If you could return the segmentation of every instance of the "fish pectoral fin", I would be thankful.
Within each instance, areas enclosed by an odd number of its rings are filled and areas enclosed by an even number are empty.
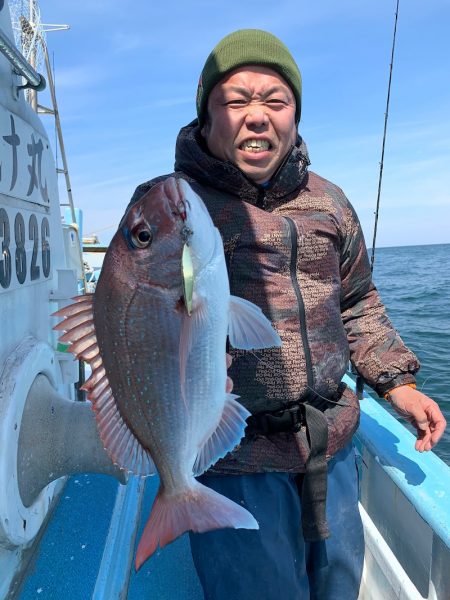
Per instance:
[[[246,420],[250,415],[246,408],[237,401],[238,396],[231,394],[227,394],[225,403],[221,419],[216,429],[206,441],[198,453],[193,469],[194,476],[198,476],[235,448],[242,438],[246,427]]]
[[[229,325],[228,334],[231,345],[235,348],[247,350],[266,348],[276,346],[281,346],[281,340],[279,336],[268,319],[264,315],[261,309],[254,304],[244,299],[234,296],[230,296],[229,313]]]

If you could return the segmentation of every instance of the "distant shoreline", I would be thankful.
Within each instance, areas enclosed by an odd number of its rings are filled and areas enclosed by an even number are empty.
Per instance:
[[[393,246],[376,246],[375,251],[386,249],[392,249],[397,248],[395,249],[404,248],[426,247],[439,246],[443,246],[450,245],[450,242],[444,242],[440,243],[418,244],[405,245]],[[372,248],[367,248],[368,251],[371,252]]]

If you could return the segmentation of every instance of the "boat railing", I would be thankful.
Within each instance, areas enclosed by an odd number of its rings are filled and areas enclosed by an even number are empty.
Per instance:
[[[443,599],[450,596],[450,468],[433,452],[418,453],[415,449],[415,436],[374,398],[365,392],[361,405],[360,425],[354,438],[359,454],[361,512],[365,529],[366,555],[365,583],[363,581],[361,599],[369,598],[367,591],[373,587],[400,591],[404,600],[420,598]],[[350,376],[346,376],[345,382],[354,389],[355,385]]]
[[[30,88],[39,91],[45,90],[46,85],[46,81],[44,77],[33,68],[25,58],[17,49],[13,43],[8,38],[0,28],[0,51],[12,65],[16,73],[24,78],[28,82],[23,86],[18,86],[18,89],[25,88]]]

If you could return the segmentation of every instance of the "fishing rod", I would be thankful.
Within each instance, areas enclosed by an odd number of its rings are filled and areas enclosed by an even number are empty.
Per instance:
[[[374,262],[375,258],[376,240],[377,229],[379,213],[380,200],[382,179],[385,147],[389,110],[392,75],[393,70],[396,36],[399,4],[399,0],[397,0],[392,47],[387,96],[383,135],[381,156],[379,176],[377,197],[375,214],[375,218],[370,265],[371,265],[371,272],[373,272]]]
[[[394,25],[394,29],[392,45],[387,95],[382,145],[380,165],[377,196],[373,236],[370,265],[371,273],[373,273],[376,245],[377,226],[378,224],[380,202],[382,178],[383,172],[385,145],[389,112],[390,97],[394,59],[397,25],[398,18],[399,0],[397,0]],[[364,387],[364,379],[359,375],[356,376],[356,394],[359,400],[363,399]]]

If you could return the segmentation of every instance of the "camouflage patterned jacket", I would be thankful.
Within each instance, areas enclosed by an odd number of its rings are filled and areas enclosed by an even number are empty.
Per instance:
[[[175,175],[186,179],[203,199],[223,238],[231,292],[258,305],[275,326],[282,340],[282,347],[253,352],[231,350],[233,362],[229,373],[234,383],[234,392],[252,413],[277,409],[295,401],[308,401],[313,389],[320,397],[333,398],[350,360],[367,383],[380,395],[400,384],[414,382],[414,373],[420,368],[417,359],[405,346],[391,324],[372,281],[366,248],[358,219],[352,207],[340,189],[307,169],[309,163],[305,147],[300,138],[266,188],[255,184],[233,165],[214,158],[205,149],[197,127],[194,122],[181,130],[177,141]],[[302,472],[309,452],[306,434],[301,431],[295,434],[289,432],[247,436],[234,451],[215,465],[211,471],[225,473],[276,471]],[[338,404],[327,403],[325,414],[328,424],[328,456],[333,455],[349,441],[359,422],[359,402],[347,388]],[[166,175],[140,185],[132,198],[134,202]]]

